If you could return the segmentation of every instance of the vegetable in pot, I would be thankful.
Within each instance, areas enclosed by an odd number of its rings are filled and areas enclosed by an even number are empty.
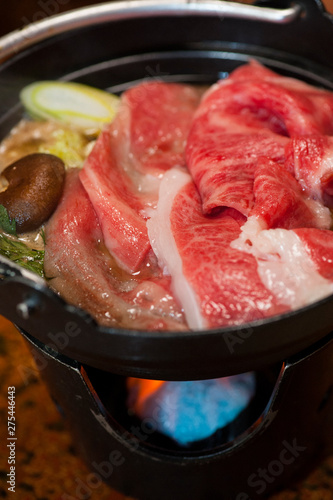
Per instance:
[[[44,277],[44,269],[43,265],[44,261],[44,251],[31,248],[21,241],[17,239],[13,239],[4,234],[0,232],[0,254],[8,258],[12,261],[24,268],[36,273],[42,277]]]
[[[51,140],[46,144],[41,145],[38,149],[38,152],[51,154],[58,157],[64,162],[66,169],[71,168],[81,168],[85,159],[85,153],[87,145],[88,144],[83,135],[77,131],[68,129],[59,128],[51,134]]]
[[[21,101],[26,109],[32,117],[36,119],[61,121],[62,122],[83,129],[94,131],[100,131],[103,125],[112,121],[118,109],[119,99],[118,97],[102,90],[74,82],[41,81],[30,84],[22,90],[20,95]]]
[[[35,153],[24,157],[11,164],[1,173],[8,183],[8,187],[0,193],[0,204],[5,207],[11,220],[15,220],[16,226],[16,231],[19,233],[32,231],[38,229],[51,215],[56,208],[62,194],[65,176],[65,169],[63,161],[55,156],[43,153]]]

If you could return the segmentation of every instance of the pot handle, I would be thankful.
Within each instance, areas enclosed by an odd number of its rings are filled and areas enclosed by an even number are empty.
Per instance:
[[[321,15],[322,15],[328,12],[324,4],[324,0],[270,0],[253,0],[253,5],[263,8],[270,8],[279,10],[284,9],[288,9],[298,4],[301,8],[302,14],[313,14],[315,11]]]
[[[280,8],[279,0],[274,0],[269,4],[275,7],[253,5],[221,0],[128,0],[124,1],[108,2],[103,4],[85,7],[46,18],[26,26],[22,29],[10,33],[0,38],[1,51],[0,63],[18,52],[27,48],[35,43],[56,35],[72,30],[86,27],[96,23],[104,23],[110,20],[120,20],[132,18],[174,15],[195,15],[202,16],[216,14],[222,17],[283,24],[290,23],[300,18],[304,11],[311,16],[317,14],[326,13],[321,0],[295,0],[285,0],[287,7]]]
[[[282,24],[293,22],[305,14],[309,17],[316,15],[321,16],[327,12],[322,0],[253,0],[253,4],[245,3],[237,3],[226,0],[187,0],[190,5],[196,4],[201,6],[208,11],[212,9],[216,6],[221,16],[256,21],[261,21]]]
[[[289,23],[300,17],[304,9],[303,3],[293,2],[290,0],[281,4],[278,0],[265,2],[265,0],[256,2],[252,4],[238,3],[226,0],[189,0],[189,5],[191,6],[197,5],[203,8],[208,13],[216,10],[219,15],[226,18],[231,17],[238,19],[242,19],[254,21],[260,21],[281,24]],[[314,4],[315,0],[306,0],[310,4]]]

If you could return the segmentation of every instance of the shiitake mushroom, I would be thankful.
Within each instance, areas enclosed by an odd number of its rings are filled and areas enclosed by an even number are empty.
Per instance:
[[[2,175],[8,183],[7,188],[0,193],[0,205],[3,205],[6,209],[10,218],[16,220],[16,229],[17,233],[29,232],[37,229],[50,217],[57,206],[63,191],[65,176],[65,165],[61,159],[53,155],[45,153],[32,153],[14,162],[3,170]]]

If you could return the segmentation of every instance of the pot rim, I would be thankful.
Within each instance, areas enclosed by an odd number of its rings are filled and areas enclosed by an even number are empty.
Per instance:
[[[25,49],[36,43],[67,31],[87,27],[93,24],[105,23],[111,20],[113,21],[131,18],[162,16],[170,15],[175,16],[193,15],[198,16],[209,16],[213,14],[225,18],[229,17],[280,24],[292,22],[301,15],[303,8],[301,4],[294,2],[288,7],[283,9],[264,7],[221,0],[169,0],[168,2],[159,0],[122,0],[124,1],[111,2],[85,7],[54,15],[27,25],[0,38],[0,64],[16,53]]]

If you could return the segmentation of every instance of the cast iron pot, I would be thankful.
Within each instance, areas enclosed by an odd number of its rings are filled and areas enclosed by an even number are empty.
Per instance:
[[[333,42],[333,22],[319,1],[302,0],[284,8],[259,7],[205,0],[143,1],[104,4],[67,13],[29,26],[2,39],[0,57],[0,87],[2,96],[0,104],[0,136],[4,136],[23,114],[18,99],[20,88],[33,81],[43,79],[74,80],[119,92],[137,81],[149,78],[162,78],[173,81],[212,82],[253,57],[277,71],[333,89],[333,58],[330,52]],[[65,303],[40,280],[16,267],[5,258],[1,258],[0,312],[42,342],[69,357],[98,368],[120,374],[159,379],[196,379],[221,376],[253,369],[279,361],[308,347],[329,333],[333,324],[333,296],[295,312],[237,327],[196,332],[150,332],[100,328],[85,313]],[[81,335],[66,332],[66,323],[76,323]],[[63,332],[67,339],[57,339],[58,332]],[[288,3],[278,1],[278,6]]]
[[[52,394],[70,421],[78,444],[82,444],[83,454],[98,474],[125,493],[144,498],[236,498],[240,500],[256,498],[289,477],[321,449],[328,448],[333,409],[331,394],[333,381],[329,370],[332,354],[333,296],[293,312],[233,328],[185,332],[155,332],[102,328],[85,312],[65,302],[49,289],[44,281],[0,257],[0,312],[18,326],[27,340]],[[333,59],[330,50],[333,45],[333,21],[319,0],[261,2],[261,6],[248,6],[220,1],[196,0],[144,0],[109,3],[82,9],[46,19],[0,39],[0,136],[4,137],[23,114],[17,97],[22,87],[35,80],[48,79],[74,80],[119,93],[136,82],[151,78],[208,84],[226,75],[239,65],[255,58],[275,71],[333,90]],[[118,393],[124,376],[169,380],[192,380],[226,376],[251,370],[262,371],[272,370],[276,375],[269,397],[254,418],[233,437],[188,450],[179,450],[171,444],[148,443],[148,435],[133,438],[133,426],[120,414],[121,424],[111,415],[124,396]],[[280,462],[260,486],[256,475],[260,467]],[[112,464],[112,471],[104,477],[100,463]],[[169,476],[178,479],[178,485],[171,489]],[[110,450],[120,453],[118,465],[116,455],[111,459]],[[287,448],[289,463],[281,461]],[[110,398],[109,390],[118,397]]]

